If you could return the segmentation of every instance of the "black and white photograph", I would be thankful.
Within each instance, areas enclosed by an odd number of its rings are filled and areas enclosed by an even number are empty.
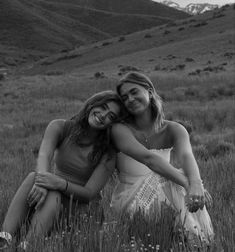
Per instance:
[[[235,0],[0,0],[0,251],[7,252],[229,252],[235,251],[235,197],[234,192],[235,170]]]

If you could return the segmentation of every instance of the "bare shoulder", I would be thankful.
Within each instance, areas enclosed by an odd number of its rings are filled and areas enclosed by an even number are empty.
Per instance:
[[[188,136],[188,131],[186,129],[181,123],[173,121],[166,120],[165,122],[167,126],[167,130],[169,134],[170,133],[173,137],[176,136]]]
[[[118,134],[124,132],[130,132],[130,129],[127,127],[128,126],[122,123],[115,123],[112,127],[111,132],[112,130],[112,134]]]
[[[51,121],[50,122],[47,127],[47,129],[55,130],[59,131],[63,129],[66,121],[65,119],[55,119]]]

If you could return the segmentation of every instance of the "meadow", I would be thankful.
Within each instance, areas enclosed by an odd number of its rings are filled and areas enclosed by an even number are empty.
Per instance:
[[[163,97],[166,118],[183,122],[189,130],[192,145],[201,173],[205,187],[211,194],[213,198],[213,206],[208,209],[211,216],[215,232],[215,240],[209,250],[203,247],[200,251],[232,251],[235,247],[234,220],[235,138],[234,128],[235,124],[235,92],[234,73],[216,73],[200,76],[179,76],[173,74],[153,76],[153,80],[159,93]],[[0,82],[0,220],[1,224],[8,207],[13,196],[23,179],[30,171],[34,170],[38,150],[45,128],[50,120],[57,118],[68,118],[77,113],[82,103],[87,97],[95,92],[106,89],[114,89],[118,78],[101,76],[100,78],[93,76],[81,78],[71,72],[70,74],[52,75],[22,76],[15,78],[10,78]],[[70,218],[69,226],[62,225],[48,237],[33,241],[28,251],[86,251],[114,252],[131,251],[190,251],[189,246],[180,239],[181,231],[173,228],[174,213],[168,210],[160,221],[148,221],[143,219],[140,212],[132,221],[126,215],[116,216],[109,206],[111,192],[116,182],[115,175],[101,192],[103,196],[100,205],[91,204],[88,213],[80,212]],[[8,251],[14,251],[12,246]]]

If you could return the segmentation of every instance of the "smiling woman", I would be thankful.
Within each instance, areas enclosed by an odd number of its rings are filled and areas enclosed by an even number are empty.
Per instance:
[[[98,129],[102,129],[106,127],[106,125],[111,123],[117,119],[117,115],[120,111],[120,108],[118,104],[112,101],[105,103],[101,106],[95,107],[91,110],[88,119],[89,125],[93,127]]]
[[[185,231],[185,235],[190,245],[194,246],[208,245],[213,239],[214,235],[210,217],[205,206],[205,200],[211,201],[211,197],[203,186],[198,166],[193,154],[188,133],[184,127],[176,122],[165,120],[162,105],[162,101],[150,79],[142,73],[138,72],[128,72],[120,81],[117,86],[117,91],[129,113],[129,117],[121,123],[115,124],[112,128],[112,134],[113,140],[119,152],[117,156],[117,168],[119,171],[119,183],[117,184],[112,196],[111,206],[118,212],[126,212],[133,216],[137,211],[142,211],[145,217],[151,217],[155,220],[161,218],[162,208],[167,205],[179,215],[175,224],[183,226]],[[176,160],[181,169],[178,169],[171,164],[172,159]]]
[[[4,249],[10,245],[14,236],[21,227],[22,223],[29,221],[28,217],[30,212],[30,222],[25,239],[21,245],[23,247],[30,242],[32,238],[47,234],[57,219],[62,208],[66,214],[76,209],[79,211],[79,207],[86,205],[93,199],[98,199],[99,193],[114,169],[115,150],[111,143],[109,135],[109,129],[112,124],[122,118],[125,114],[125,110],[118,96],[112,91],[104,91],[96,94],[87,100],[78,114],[69,120],[58,119],[50,122],[46,130],[41,144],[37,162],[36,171],[29,174],[23,182],[13,198],[5,217],[0,234],[0,248]],[[52,170],[52,162],[54,156],[55,166]],[[72,200],[73,209],[70,209]]]

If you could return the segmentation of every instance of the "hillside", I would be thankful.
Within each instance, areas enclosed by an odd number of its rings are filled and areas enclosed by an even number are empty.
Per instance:
[[[167,6],[149,0],[97,0],[67,0],[66,3],[68,3],[85,7],[112,12],[127,14],[138,14],[151,15],[173,19],[180,19],[184,18],[188,16],[187,14],[181,11],[176,10]],[[62,3],[66,2],[63,0],[42,0],[46,2]]]
[[[149,0],[142,1],[142,11],[138,13],[133,12],[128,14],[114,11],[112,12],[108,11],[103,8],[97,9],[92,5],[83,6],[79,5],[79,1],[63,1],[9,0],[5,0],[0,2],[0,59],[0,66],[15,66],[32,58],[33,61],[50,54],[74,48],[83,45],[115,36],[128,34],[137,31],[163,24],[179,18],[187,17],[187,14],[175,11],[163,12],[168,15],[159,15],[159,11],[152,15],[148,11],[148,7],[144,8],[144,4],[148,5]],[[128,0],[119,5],[120,9],[125,7],[124,3],[128,3],[133,0]],[[156,7],[161,9],[159,3]],[[100,3],[99,7],[101,7],[101,1],[96,1]],[[168,7],[163,11],[171,9]],[[7,54],[10,50],[11,54]]]
[[[135,33],[125,36],[118,37],[95,43],[88,46],[83,46],[69,52],[55,55],[39,62],[33,67],[26,72],[30,74],[53,73],[61,74],[69,72],[89,73],[102,72],[105,74],[120,75],[125,69],[130,69],[134,68],[146,71],[151,71],[155,73],[181,71],[179,72],[190,74],[205,74],[211,71],[217,72],[234,69],[235,41],[235,34],[233,22],[235,13],[234,8],[228,6],[217,10],[183,20],[175,21],[168,24]]]

